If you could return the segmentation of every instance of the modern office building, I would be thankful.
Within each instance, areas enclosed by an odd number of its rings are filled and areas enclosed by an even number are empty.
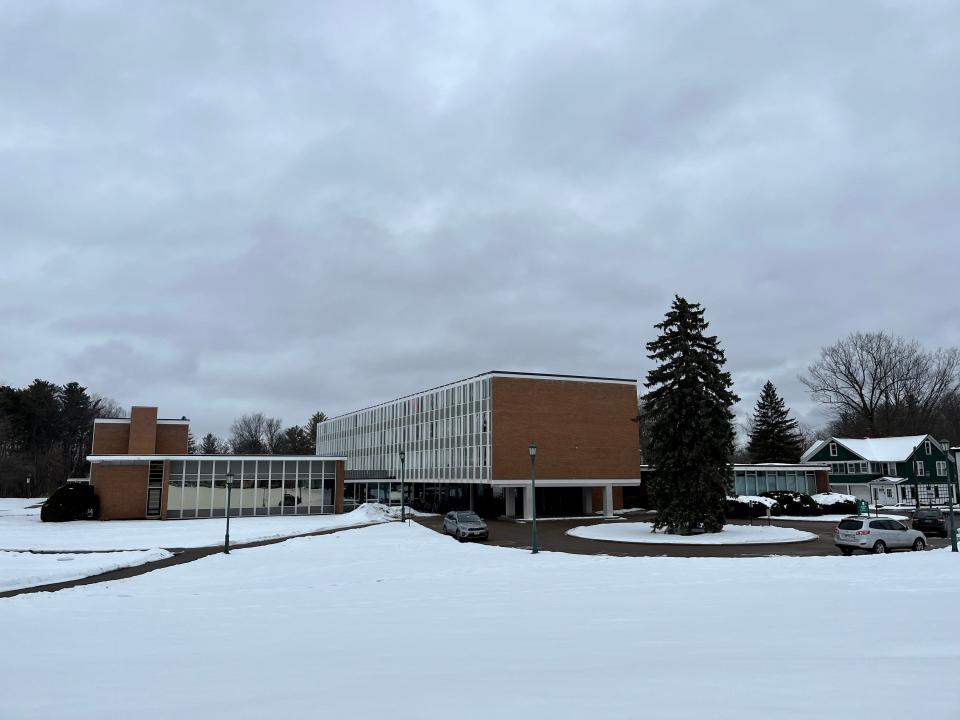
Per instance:
[[[226,516],[228,475],[233,474],[230,508],[231,517],[314,514],[343,512],[344,459],[340,457],[290,456],[187,455],[189,423],[187,419],[158,419],[156,407],[133,407],[129,418],[95,420],[92,447],[90,481],[100,502],[100,519],[178,519]]]
[[[487,515],[532,517],[530,443],[536,443],[537,516],[587,515],[601,510],[607,515],[624,506],[624,497],[640,486],[640,450],[637,417],[637,382],[631,379],[491,371],[331,418],[318,426],[317,455],[346,457],[344,502],[347,509],[365,502],[399,503],[403,476],[406,503],[436,511],[469,507]]]

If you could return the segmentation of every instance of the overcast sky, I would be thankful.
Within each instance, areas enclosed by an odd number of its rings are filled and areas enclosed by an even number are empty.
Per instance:
[[[803,420],[820,421],[797,376],[821,348],[851,331],[881,329],[916,338],[930,347],[960,344],[960,3],[954,2],[504,2],[127,2],[0,2],[0,382],[20,386],[39,376],[59,383],[75,380],[124,404],[157,404],[162,416],[190,416],[195,433],[226,433],[233,416],[256,410],[299,424],[318,408],[332,415],[491,369],[643,377],[650,366],[644,348],[676,292],[705,305],[712,330],[721,338],[746,413],[769,377]]]

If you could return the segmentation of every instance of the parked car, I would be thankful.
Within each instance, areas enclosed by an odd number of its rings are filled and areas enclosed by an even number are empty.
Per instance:
[[[84,483],[68,483],[55,491],[42,505],[40,516],[42,522],[60,522],[84,519],[96,519],[99,515],[99,500],[96,496],[92,486]]]
[[[856,549],[879,554],[896,549],[910,549],[914,551],[923,551],[926,547],[926,537],[922,532],[908,528],[897,520],[886,518],[872,518],[860,516],[851,516],[840,521],[835,531],[835,544],[843,555],[851,555]]]
[[[948,529],[945,515],[942,509],[932,508],[922,508],[913,513],[912,524],[913,529],[921,531],[928,535],[938,535],[945,538],[948,537]]]
[[[472,511],[450,511],[444,518],[442,528],[443,533],[452,535],[461,542],[472,539],[479,539],[486,540],[489,536],[488,528],[484,520]]]

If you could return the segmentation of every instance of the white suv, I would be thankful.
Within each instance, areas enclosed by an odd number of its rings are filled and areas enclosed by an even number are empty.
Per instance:
[[[923,551],[926,546],[926,537],[922,532],[911,529],[896,520],[885,518],[871,518],[864,516],[851,516],[841,520],[834,532],[835,544],[843,555],[850,555],[857,549],[875,553],[884,553],[896,549],[910,549],[914,551]]]

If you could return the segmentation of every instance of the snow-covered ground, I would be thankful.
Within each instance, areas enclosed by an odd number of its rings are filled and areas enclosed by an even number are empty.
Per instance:
[[[38,508],[28,509],[23,508],[29,501],[19,500],[17,505],[10,499],[7,511],[0,515],[0,550],[76,551],[81,550],[141,550],[159,548],[183,548],[213,546],[223,542],[225,523],[224,518],[166,521],[147,520],[115,521],[78,521],[63,523],[44,523],[40,521]],[[293,535],[386,520],[388,514],[384,506],[364,505],[349,513],[336,515],[251,517],[231,519],[230,534],[232,542],[245,542]]]
[[[954,554],[937,551],[861,557],[774,557],[751,559],[631,558],[540,553],[456,542],[417,525],[393,523],[210,557],[123,581],[0,600],[1,676],[0,717],[33,719],[126,717],[203,719],[290,718],[411,719],[451,714],[460,720],[504,717],[567,718],[776,719],[887,717],[893,701],[904,699],[903,717],[954,717],[960,698],[960,648],[945,631],[960,604],[960,567]],[[51,656],[62,670],[51,683],[36,680],[49,673]],[[922,612],[889,612],[923,602]]]
[[[790,528],[784,528],[775,526],[727,524],[721,532],[689,535],[685,536],[653,531],[652,523],[638,522],[639,523],[600,524],[576,527],[567,531],[567,535],[586,539],[630,543],[655,544],[710,545],[739,545],[800,542],[816,539],[815,534]]]
[[[838,523],[851,515],[847,514],[825,514],[817,516],[805,516],[775,515],[770,518],[774,522],[780,520],[794,522],[805,522]],[[909,518],[901,515],[883,514],[878,515],[871,513],[868,519],[887,518],[902,521],[910,520]],[[754,520],[755,522],[760,521],[766,522],[766,516]],[[865,520],[869,516],[862,516]]]
[[[0,591],[4,591],[78,579],[126,567],[134,566],[170,557],[170,553],[160,549],[155,550],[80,554],[38,554],[26,552],[12,552],[0,551]]]

